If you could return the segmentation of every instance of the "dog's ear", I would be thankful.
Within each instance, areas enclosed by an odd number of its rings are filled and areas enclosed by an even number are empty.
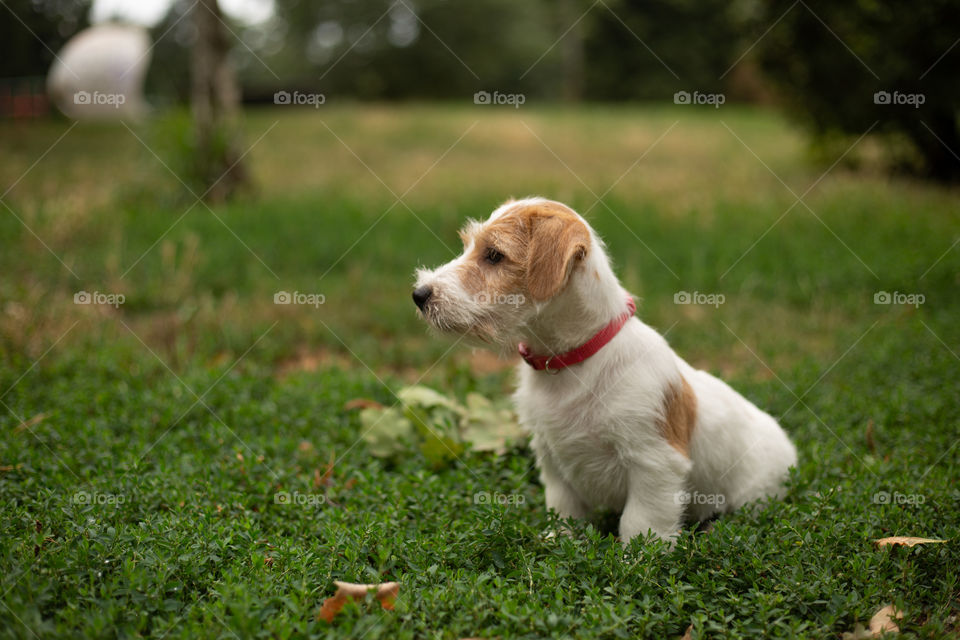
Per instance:
[[[531,237],[527,257],[527,290],[534,301],[545,301],[557,294],[563,287],[567,280],[572,264],[585,258],[590,248],[590,236],[586,225],[574,215],[551,215],[535,219],[531,232]]]

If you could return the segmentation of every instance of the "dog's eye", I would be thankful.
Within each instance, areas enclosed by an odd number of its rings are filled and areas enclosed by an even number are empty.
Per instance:
[[[497,264],[504,258],[504,254],[492,247],[488,248],[484,256],[486,261],[491,264]]]

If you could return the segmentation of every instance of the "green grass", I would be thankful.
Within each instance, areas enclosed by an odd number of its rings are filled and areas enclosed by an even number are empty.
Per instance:
[[[163,637],[678,637],[693,623],[693,637],[837,637],[889,602],[904,610],[903,636],[937,638],[955,634],[960,605],[959,395],[958,192],[836,167],[817,183],[825,168],[807,163],[802,137],[771,113],[737,109],[621,108],[510,110],[413,105],[253,111],[247,117],[249,155],[259,188],[238,202],[208,210],[191,198],[157,158],[123,127],[1,123],[0,184],[11,211],[0,205],[0,443],[0,637],[140,636]],[[349,399],[365,397],[392,404],[394,389],[420,378],[447,393],[509,391],[510,371],[425,332],[408,297],[414,267],[448,260],[465,217],[483,217],[504,198],[532,193],[560,198],[584,211],[606,240],[620,276],[640,300],[640,314],[693,363],[719,373],[780,420],[797,444],[801,460],[783,502],[722,517],[708,533],[687,531],[673,550],[642,540],[623,550],[607,521],[575,524],[574,536],[554,538],[529,452],[521,447],[499,457],[469,452],[449,468],[431,471],[418,450],[389,466],[366,452]],[[335,580],[402,583],[395,611],[349,607],[330,626],[314,617]],[[133,130],[174,169],[182,128],[175,116]],[[871,541],[891,534],[949,539],[946,545],[876,551]],[[72,304],[76,290],[124,293],[118,309]],[[320,308],[273,305],[277,290],[322,293]],[[678,290],[724,294],[720,307],[674,305]],[[874,305],[877,291],[923,294],[922,306]],[[276,504],[278,491],[325,497],[321,506]],[[513,496],[515,505],[476,504],[472,496],[482,491]],[[332,455],[337,460],[330,484],[315,485]],[[879,492],[912,497],[897,504],[877,504]],[[594,206],[595,200],[642,156],[642,160]],[[31,166],[64,131],[66,135],[32,170]],[[815,182],[805,201],[781,215]]]

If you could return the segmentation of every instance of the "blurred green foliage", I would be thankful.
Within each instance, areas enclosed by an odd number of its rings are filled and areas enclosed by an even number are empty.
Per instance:
[[[956,78],[960,62],[960,48],[956,48],[960,15],[960,4],[950,0],[931,0],[923,2],[860,0],[852,2],[765,0],[754,17],[757,34],[776,21],[776,26],[759,41],[759,63],[784,96],[786,106],[824,140],[841,133],[858,136],[871,129],[886,133],[889,143],[896,151],[901,168],[945,180],[960,179],[960,125],[959,121],[960,85]]]

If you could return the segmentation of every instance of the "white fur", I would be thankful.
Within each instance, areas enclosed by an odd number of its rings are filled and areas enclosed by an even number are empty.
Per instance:
[[[672,541],[683,520],[702,520],[718,512],[727,512],[755,500],[776,497],[791,466],[796,463],[796,450],[776,421],[716,377],[686,364],[657,332],[634,316],[604,348],[582,363],[567,367],[555,375],[519,363],[519,384],[513,398],[521,424],[530,431],[546,495],[546,505],[564,517],[582,518],[601,508],[622,512],[619,534],[624,542],[649,532]],[[417,286],[431,285],[435,296],[425,318],[438,329],[473,335],[472,327],[484,320],[495,329],[476,338],[503,351],[515,351],[518,341],[526,342],[535,354],[559,354],[581,345],[626,308],[626,294],[612,270],[601,239],[590,229],[591,245],[585,259],[573,265],[566,284],[557,295],[545,302],[502,305],[471,299],[455,275],[471,248],[468,244],[463,256],[435,270],[418,270]],[[686,456],[666,441],[657,425],[662,416],[665,391],[679,383],[683,375],[697,399],[696,423]],[[491,221],[518,207],[537,205],[541,198],[508,203],[491,214]],[[685,504],[687,494],[693,495],[693,502]]]

